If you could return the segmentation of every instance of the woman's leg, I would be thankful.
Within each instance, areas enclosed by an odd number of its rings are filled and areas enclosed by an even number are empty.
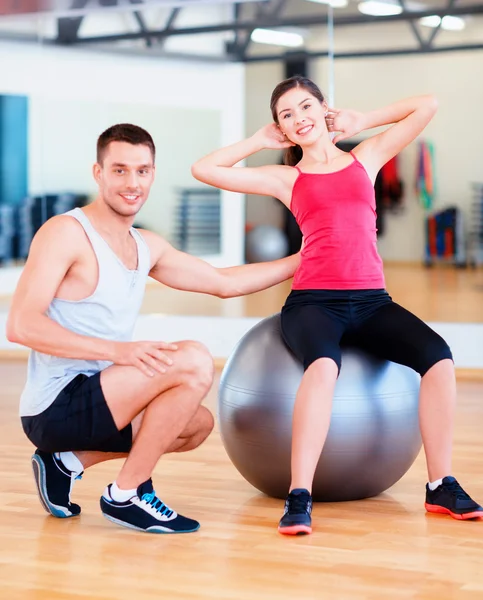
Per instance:
[[[449,359],[442,359],[433,365],[422,377],[420,389],[420,399],[419,412],[421,432],[426,456],[428,476],[430,482],[443,478],[452,473],[452,447],[456,401],[456,381],[453,361]]]
[[[451,473],[451,456],[456,397],[456,386],[451,352],[445,341],[434,331],[420,319],[396,303],[388,302],[377,309],[370,317],[363,320],[356,329],[355,334],[356,343],[370,352],[389,360],[411,367],[422,376],[420,391],[420,405],[419,412],[422,438],[426,455],[429,480],[434,481]]]
[[[330,423],[333,393],[338,373],[338,366],[332,358],[319,358],[309,366],[305,372],[297,394],[293,416],[291,470],[292,474],[290,491],[297,488],[303,488],[311,492],[314,474],[326,439]]]
[[[430,492],[452,473],[452,447],[456,400],[456,382],[451,350],[443,338],[417,317],[396,303],[390,302],[381,306],[368,318],[358,325],[355,332],[356,343],[368,351],[394,362],[408,366],[421,374],[419,414],[421,432],[426,458]],[[447,511],[456,516],[456,509],[469,510],[468,514],[480,509],[468,496],[465,501]],[[448,492],[448,498],[440,501],[452,501],[465,492],[452,493]],[[470,518],[459,516],[455,518]]]
[[[286,343],[303,364],[305,371],[297,394],[294,408],[292,432],[291,483],[284,514],[280,522],[279,531],[288,534],[311,533],[311,493],[313,478],[329,428],[331,414],[333,393],[341,362],[339,343],[344,330],[344,324],[339,320],[330,316],[319,307],[311,305],[291,308],[282,312],[282,331]]]

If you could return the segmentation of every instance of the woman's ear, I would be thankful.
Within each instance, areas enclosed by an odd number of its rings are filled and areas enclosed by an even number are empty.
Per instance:
[[[282,131],[280,126],[277,122],[276,125],[278,129],[283,136],[286,136],[286,133]]]

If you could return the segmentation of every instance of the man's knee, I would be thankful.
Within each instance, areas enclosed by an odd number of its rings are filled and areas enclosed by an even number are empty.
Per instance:
[[[185,374],[186,383],[206,392],[211,388],[214,376],[214,367],[213,358],[206,347],[201,343],[194,341],[190,341],[183,344],[183,370]]]

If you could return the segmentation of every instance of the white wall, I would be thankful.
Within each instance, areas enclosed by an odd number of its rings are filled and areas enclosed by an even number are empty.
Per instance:
[[[96,53],[88,50],[65,49],[15,43],[0,42],[0,93],[25,94],[44,105],[53,102],[72,102],[72,119],[79,118],[74,108],[80,103],[118,103],[155,105],[159,107],[161,120],[163,113],[162,109],[173,108],[179,111],[191,109],[217,111],[220,116],[220,144],[225,145],[240,139],[244,133],[244,66],[235,64],[224,65],[203,63],[191,64],[185,62],[156,58],[134,57]],[[240,194],[222,193],[222,254],[217,257],[207,257],[213,264],[222,265],[240,264],[243,260],[244,236],[244,198]],[[65,152],[69,153],[69,146],[75,147],[75,141],[65,140]],[[50,157],[43,155],[41,159],[47,162]],[[188,146],[191,140],[187,137],[185,142]]]
[[[423,93],[433,93],[438,97],[439,107],[437,114],[420,137],[433,142],[435,150],[437,198],[433,209],[438,210],[449,205],[459,205],[468,221],[471,198],[471,182],[483,180],[483,118],[481,110],[483,103],[483,88],[480,77],[475,75],[483,71],[483,51],[419,56],[408,56],[336,61],[335,76],[336,104],[342,107],[352,107],[365,111],[388,104],[402,98]],[[382,257],[387,260],[417,261],[422,259],[424,246],[424,231],[423,226],[425,214],[415,195],[415,187],[417,163],[417,144],[413,143],[400,154],[401,175],[405,185],[405,212],[397,215],[387,214],[385,235],[380,238],[379,247]],[[327,67],[327,60],[319,60],[314,65],[314,78],[321,78]]]
[[[408,96],[424,93],[435,93],[439,101],[438,113],[424,132],[424,138],[433,142],[436,150],[436,169],[438,196],[434,208],[439,209],[451,204],[459,206],[468,220],[471,197],[471,182],[483,180],[483,86],[480,81],[483,70],[483,51],[427,55],[335,60],[335,102],[337,106],[354,108],[365,111],[382,106]],[[412,144],[401,155],[400,165],[405,188],[405,212],[397,215],[387,214],[385,233],[378,246],[384,259],[398,261],[421,261],[424,250],[424,212],[419,205],[414,192],[416,168],[416,144]],[[253,63],[248,65],[246,74],[247,94],[246,119],[248,136],[270,119],[268,104],[273,87],[284,77],[281,63]],[[259,197],[250,197],[247,202],[247,221],[278,224],[280,211],[271,207],[273,200]],[[336,31],[336,47],[370,47],[370,31],[352,27]],[[329,67],[327,59],[314,59],[310,66],[311,75],[323,90],[327,89]],[[377,39],[377,47],[398,46],[396,32],[390,28],[385,33],[382,27],[371,27],[372,38]],[[261,154],[251,159],[253,165],[274,159]],[[445,43],[452,43],[445,31]],[[365,33],[359,40],[361,30]]]
[[[246,124],[246,135],[249,136],[272,120],[269,106],[271,91],[284,77],[283,63],[278,62],[265,62],[248,64],[246,68],[245,82],[246,92],[245,118]],[[279,227],[283,227],[283,217],[284,209],[278,201],[271,198],[255,195],[247,196],[247,211],[246,216],[247,224],[256,224],[271,225]],[[247,161],[247,166],[254,167],[280,162],[281,153],[275,151],[265,150],[249,157]]]

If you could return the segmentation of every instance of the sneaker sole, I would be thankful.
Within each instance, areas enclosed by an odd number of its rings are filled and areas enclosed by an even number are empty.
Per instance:
[[[293,525],[295,526],[283,527],[277,527],[280,534],[287,535],[307,535],[312,533],[312,529],[310,526],[302,525]]]
[[[145,533],[160,534],[175,534],[190,533],[198,531],[201,525],[199,525],[195,528],[189,530],[175,531],[160,526],[158,527],[152,527],[147,529],[143,529],[126,522],[120,520],[102,511],[104,517],[111,522],[121,526],[127,528]]]
[[[56,505],[50,502],[47,494],[46,483],[46,475],[45,466],[42,460],[36,454],[32,458],[32,468],[39,498],[42,505],[46,512],[57,518],[68,518],[78,516],[69,511],[67,508]]]
[[[441,506],[425,503],[425,507],[427,511],[432,513],[449,515],[455,519],[460,520],[468,520],[472,519],[483,518],[483,511],[476,511],[462,514],[454,513],[451,510]]]

